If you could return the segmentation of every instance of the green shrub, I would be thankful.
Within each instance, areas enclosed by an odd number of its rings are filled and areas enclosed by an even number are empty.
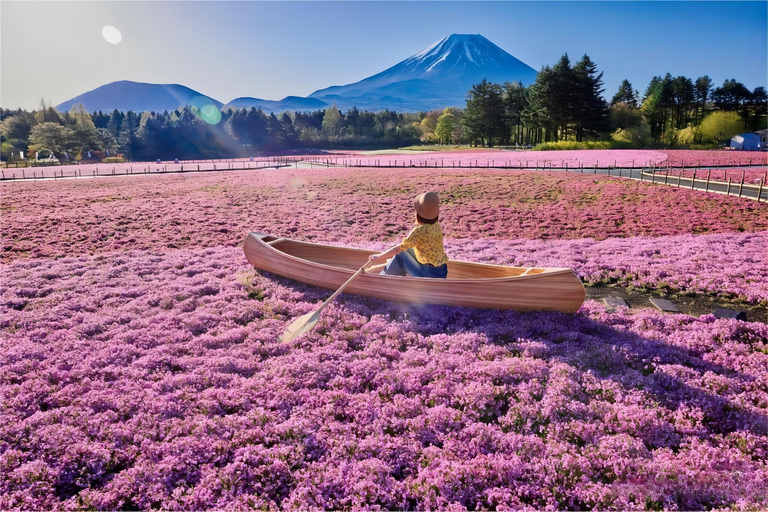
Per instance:
[[[621,145],[615,149],[634,148],[643,148],[652,143],[650,128],[647,123],[641,122],[640,124],[626,129],[618,129],[611,134],[612,141]]]
[[[700,128],[703,140],[711,141],[716,144],[721,140],[729,139],[738,134],[744,132],[744,123],[740,116],[735,112],[718,111],[712,113],[705,117],[701,123]]]
[[[579,150],[602,149],[630,149],[634,147],[632,143],[620,140],[612,140],[610,141],[584,141],[580,142],[574,141],[569,141],[547,142],[539,144],[533,148],[533,150],[540,151],[563,150]]]

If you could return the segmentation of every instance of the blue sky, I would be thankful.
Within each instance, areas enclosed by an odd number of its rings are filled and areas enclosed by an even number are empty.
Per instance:
[[[243,95],[275,100],[290,95],[305,96],[318,89],[355,82],[387,68],[451,33],[478,33],[537,70],[556,61],[566,51],[574,62],[586,52],[604,73],[606,95],[609,99],[625,77],[642,93],[653,75],[684,75],[693,79],[707,73],[718,86],[727,78],[735,78],[751,89],[767,85],[768,1],[737,2],[691,1],[679,2],[611,1],[383,2],[355,1],[331,2],[153,2],[78,1],[29,2],[3,1],[0,5],[0,104],[5,108],[36,108],[42,98],[57,104],[106,83],[119,80],[182,84],[226,103]],[[100,33],[104,25],[115,25],[124,37],[119,45],[108,44]]]

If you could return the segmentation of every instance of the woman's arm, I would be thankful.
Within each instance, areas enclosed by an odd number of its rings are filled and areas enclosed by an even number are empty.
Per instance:
[[[376,261],[384,259],[385,260],[395,256],[396,255],[403,251],[402,250],[399,244],[394,246],[388,250],[382,253],[369,256],[369,261]]]

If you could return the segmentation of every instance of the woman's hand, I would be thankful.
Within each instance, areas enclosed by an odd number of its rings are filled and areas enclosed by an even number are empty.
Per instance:
[[[369,261],[386,260],[396,255],[402,251],[399,245],[397,245],[384,252],[377,254],[369,256]]]

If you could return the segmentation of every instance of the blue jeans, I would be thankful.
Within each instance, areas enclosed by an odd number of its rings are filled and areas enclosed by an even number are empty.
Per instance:
[[[408,250],[399,253],[393,258],[388,261],[383,273],[389,275],[438,278],[447,278],[447,264],[436,267],[431,265],[421,264],[416,258],[412,248]]]

